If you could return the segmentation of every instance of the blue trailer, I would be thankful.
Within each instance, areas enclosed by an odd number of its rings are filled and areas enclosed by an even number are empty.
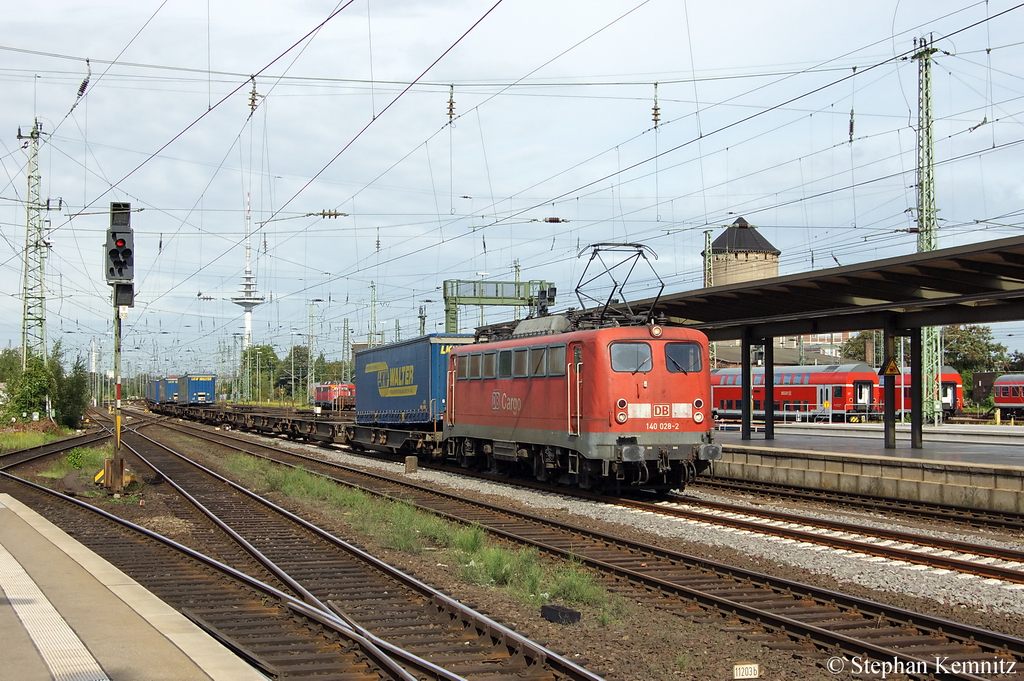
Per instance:
[[[154,403],[159,403],[158,394],[160,383],[160,379],[151,379],[147,381],[146,388],[146,395],[145,395],[147,402]]]
[[[156,396],[157,396],[156,403],[161,404],[174,403],[177,395],[177,377],[160,378]]]
[[[473,342],[473,336],[468,334],[431,334],[409,340],[371,348],[355,353],[356,423],[361,425],[382,424],[428,424],[439,420],[444,410],[448,351],[454,346]]]
[[[187,374],[177,378],[177,388],[174,402],[180,405],[209,404],[215,403],[216,394],[215,385],[215,376],[208,374]]]

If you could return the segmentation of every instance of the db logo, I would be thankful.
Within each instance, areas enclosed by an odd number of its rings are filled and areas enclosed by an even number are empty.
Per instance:
[[[501,392],[496,390],[492,392],[492,410],[501,410]]]
[[[671,416],[671,405],[667,404],[653,404],[653,418],[666,418]]]

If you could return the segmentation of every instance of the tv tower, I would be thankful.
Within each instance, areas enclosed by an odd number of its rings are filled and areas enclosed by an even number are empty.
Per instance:
[[[245,219],[245,271],[242,277],[240,295],[232,297],[230,301],[243,307],[245,313],[244,320],[243,353],[251,344],[252,336],[252,309],[266,301],[263,297],[258,295],[256,278],[251,269],[251,221],[250,198],[247,193],[247,207]]]

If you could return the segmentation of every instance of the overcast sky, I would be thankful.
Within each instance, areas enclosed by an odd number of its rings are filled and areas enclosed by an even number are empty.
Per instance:
[[[128,372],[178,373],[215,369],[239,349],[243,309],[231,303],[243,274],[246,206],[250,201],[254,272],[267,302],[254,312],[253,342],[276,346],[280,357],[305,340],[311,313],[318,351],[339,359],[345,319],[359,342],[370,332],[371,283],[376,286],[378,332],[409,337],[419,332],[418,308],[426,307],[428,332],[442,330],[441,283],[447,279],[513,280],[516,262],[522,279],[555,281],[564,310],[586,262],[576,255],[591,242],[644,242],[659,256],[654,265],[671,292],[700,287],[703,233],[744,217],[781,251],[781,275],[913,253],[918,71],[913,41],[933,33],[938,50],[933,73],[939,248],[1019,235],[1024,198],[1020,180],[1024,106],[1024,10],[1013,3],[873,0],[858,3],[776,2],[424,0],[330,2],[42,2],[5,19],[0,70],[5,95],[0,114],[0,341],[20,347],[27,154],[16,137],[41,121],[42,196],[52,200],[48,221],[47,334],[77,354],[95,343],[109,356],[112,308],[100,264],[110,201],[131,201],[136,239],[136,302],[124,332]],[[1023,323],[997,326],[997,340],[1019,350]],[[512,318],[512,310],[490,308],[487,321]],[[462,313],[465,330],[479,322],[478,309]],[[348,214],[334,219],[308,215],[326,210]],[[257,108],[249,108],[254,74]]]

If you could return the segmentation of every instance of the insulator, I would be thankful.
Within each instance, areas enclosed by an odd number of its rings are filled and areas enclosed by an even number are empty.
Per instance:
[[[660,107],[654,106],[652,109],[653,115],[652,117],[656,128],[659,124],[660,118]]]
[[[449,121],[452,122],[455,114],[454,91],[454,87],[452,84],[450,87],[450,93],[448,103],[448,112]]]
[[[542,222],[549,223],[565,223],[569,222],[568,220],[556,217],[549,217],[542,219]]]

